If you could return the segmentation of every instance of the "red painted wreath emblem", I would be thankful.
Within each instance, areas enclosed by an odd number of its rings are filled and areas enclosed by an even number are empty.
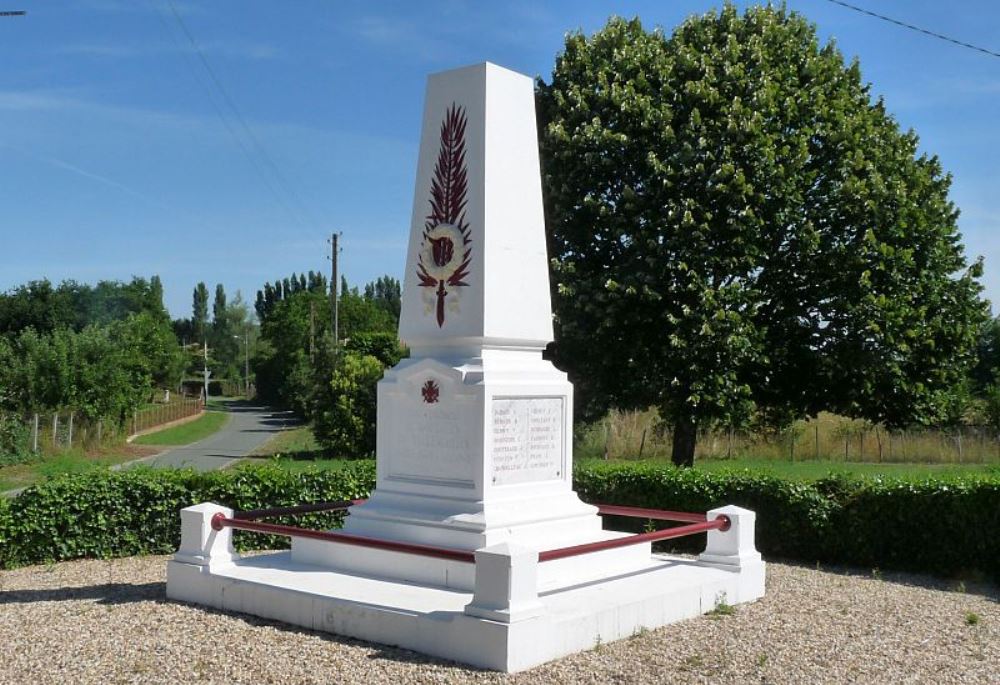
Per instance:
[[[431,380],[427,380],[421,389],[424,402],[430,404],[437,403],[439,400],[439,387],[435,381]]]
[[[465,218],[467,199],[467,172],[464,137],[467,121],[464,109],[453,102],[446,114],[441,126],[439,155],[435,165],[430,198],[431,213],[427,216],[417,265],[417,274],[420,287],[434,288],[436,320],[440,328],[445,320],[445,299],[453,288],[466,286],[471,262],[471,230]]]

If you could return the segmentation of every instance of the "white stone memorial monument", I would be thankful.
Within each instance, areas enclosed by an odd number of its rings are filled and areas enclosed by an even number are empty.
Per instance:
[[[378,388],[376,488],[368,502],[351,507],[343,532],[356,538],[348,541],[293,537],[291,551],[242,559],[231,550],[230,529],[210,526],[213,515],[231,518],[233,511],[207,503],[182,511],[182,546],[167,568],[170,597],[407,648],[487,668],[513,671],[713,609],[718,602],[747,602],[763,595],[764,565],[753,546],[754,513],[731,506],[707,514],[728,516],[729,528],[708,532],[708,547],[698,561],[652,554],[648,542],[539,562],[539,553],[628,536],[603,529],[597,507],[583,503],[572,490],[572,386],[541,354],[553,337],[532,79],[487,63],[432,75],[428,82],[399,331],[412,355],[387,373]],[[406,551],[359,545],[356,537],[413,547]],[[412,551],[440,547],[456,553],[430,556]]]

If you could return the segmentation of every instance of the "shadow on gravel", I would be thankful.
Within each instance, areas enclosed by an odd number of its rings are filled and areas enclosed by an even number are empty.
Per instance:
[[[290,634],[313,636],[328,642],[341,645],[361,647],[370,650],[368,658],[372,660],[384,660],[417,665],[434,665],[466,672],[495,674],[496,672],[407,650],[322,631],[312,630],[278,621],[263,618],[248,614],[221,610],[196,604],[166,599],[165,602],[189,607],[196,610],[237,620],[254,627],[271,627],[279,629]]]
[[[938,591],[977,595],[995,603],[1000,603],[1000,585],[991,582],[982,577],[948,579],[912,573],[874,569],[868,571],[854,567],[847,567],[821,564],[813,565],[788,560],[776,559],[774,561],[790,566],[794,566],[809,570],[815,570],[842,576],[870,579],[874,582],[883,582]]]
[[[134,584],[114,583],[81,587],[55,588],[5,591],[0,593],[0,606],[7,604],[22,604],[40,602],[94,600],[100,604],[113,605],[152,601],[160,603],[166,602],[166,585],[163,581],[158,583]]]

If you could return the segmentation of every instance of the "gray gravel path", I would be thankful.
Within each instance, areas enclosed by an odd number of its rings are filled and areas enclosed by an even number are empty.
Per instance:
[[[228,421],[218,432],[196,443],[167,450],[151,458],[128,464],[140,463],[156,468],[189,467],[199,471],[207,471],[222,468],[247,455],[278,432],[296,423],[291,413],[274,411],[265,407],[231,402],[226,408],[230,416]]]
[[[269,683],[273,684],[388,683],[997,683],[1000,679],[1000,589],[995,586],[959,586],[918,577],[853,575],[771,563],[766,598],[754,604],[738,606],[734,615],[693,619],[570,657],[512,676],[473,670],[403,651],[165,600],[165,556],[104,561],[81,561],[0,572],[0,683],[73,683]]]

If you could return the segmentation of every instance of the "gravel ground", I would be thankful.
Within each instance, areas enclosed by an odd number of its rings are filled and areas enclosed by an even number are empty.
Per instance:
[[[697,618],[593,649],[513,676],[469,669],[409,652],[167,601],[165,597],[165,556],[104,561],[79,561],[0,572],[0,683],[291,683],[708,683],[999,683],[1000,675],[1000,587],[946,583],[920,577],[829,572],[773,563],[768,566],[767,596],[756,604],[739,606],[732,615]]]

